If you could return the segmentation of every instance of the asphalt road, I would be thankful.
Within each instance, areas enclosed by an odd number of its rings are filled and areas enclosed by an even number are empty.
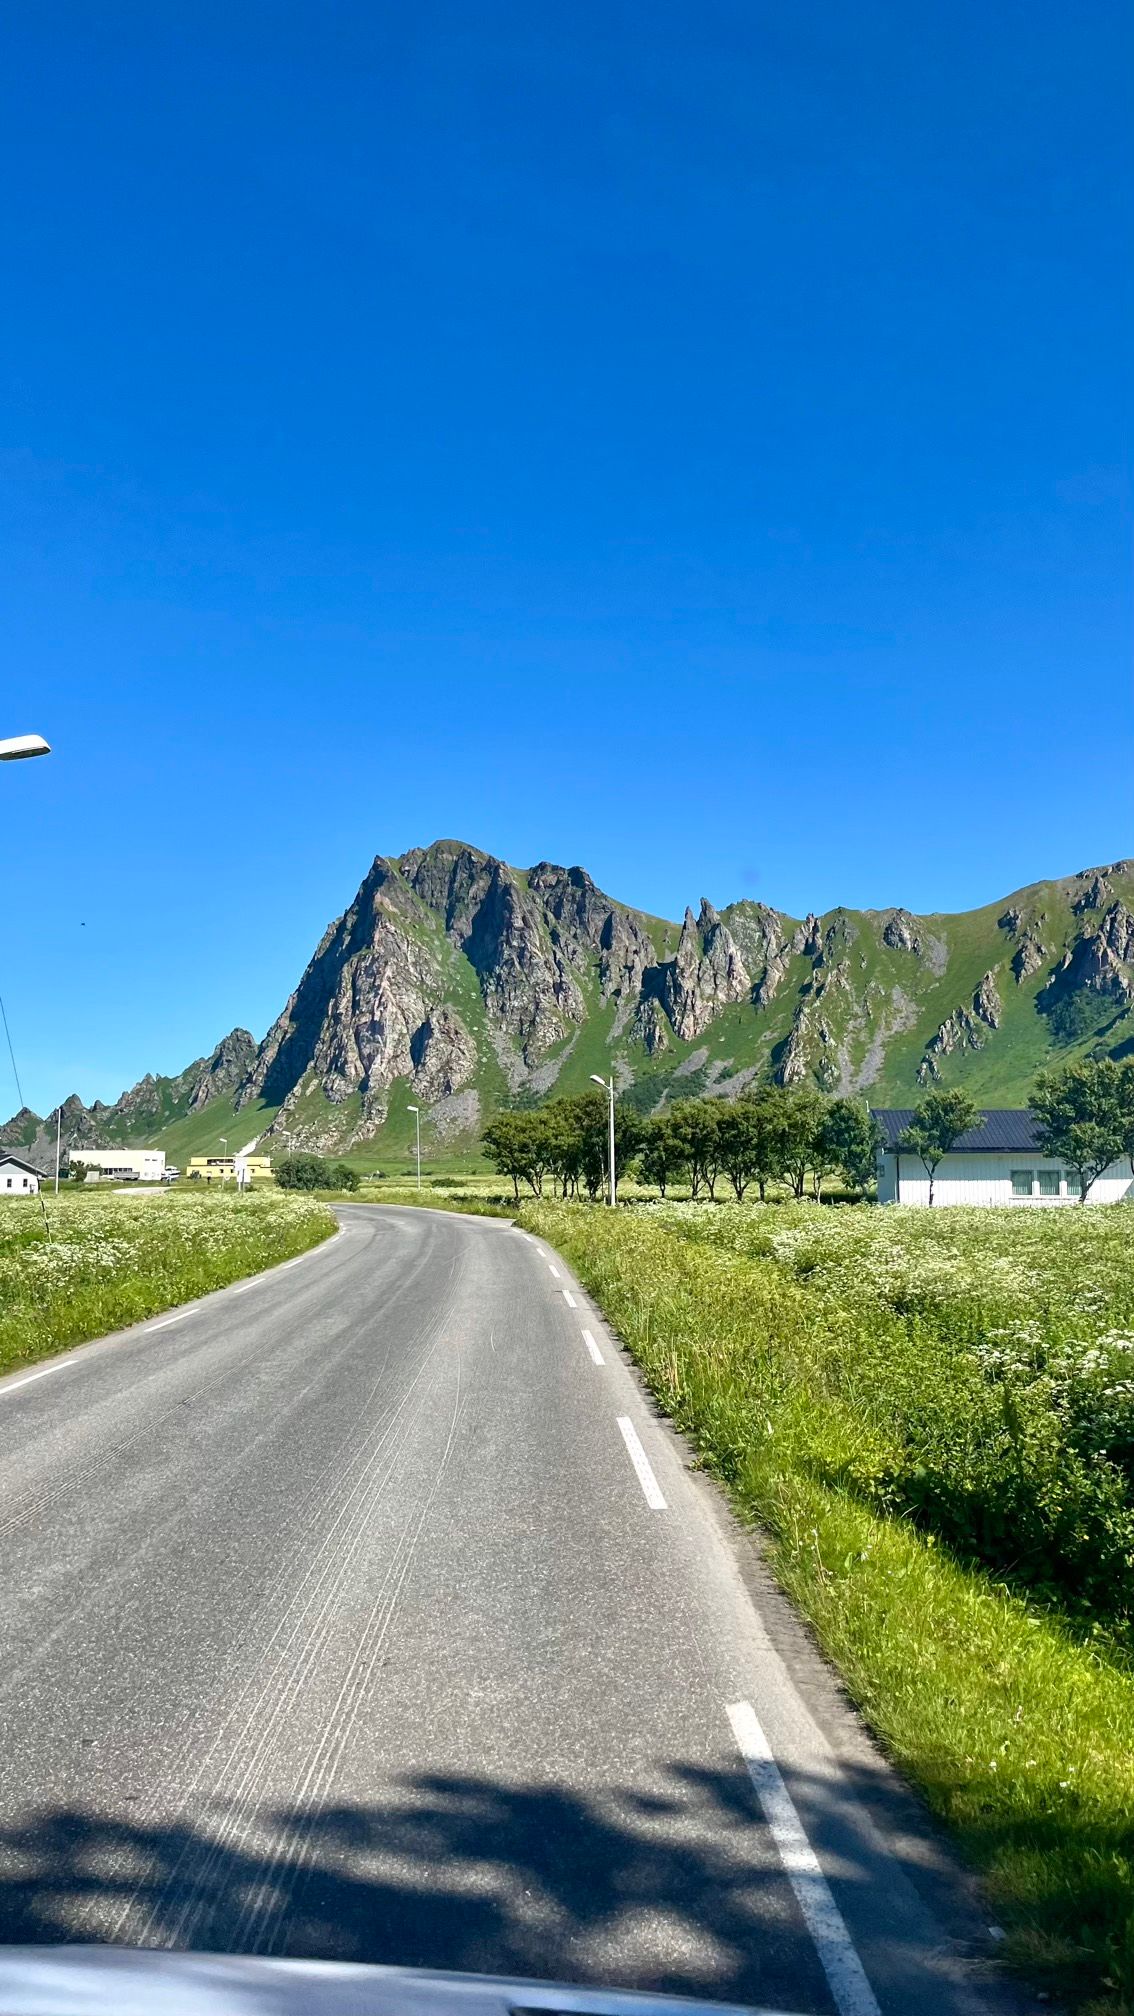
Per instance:
[[[800,2012],[938,2016],[993,2006],[972,1984],[969,1908],[780,1602],[560,1261],[510,1225],[431,1212],[344,1208],[340,1236],[300,1261],[213,1296],[164,1327],[150,1323],[0,1383],[0,1940],[80,1939],[418,1964],[704,1994]]]

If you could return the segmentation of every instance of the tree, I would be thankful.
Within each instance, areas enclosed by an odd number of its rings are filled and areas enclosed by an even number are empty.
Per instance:
[[[933,1206],[936,1169],[961,1135],[984,1125],[983,1116],[969,1095],[959,1090],[930,1092],[915,1109],[914,1117],[900,1138],[898,1146],[918,1155],[929,1176],[929,1205]]]
[[[781,1171],[787,1177],[797,1200],[803,1197],[807,1173],[816,1163],[822,1152],[822,1131],[827,1102],[821,1093],[806,1087],[794,1087],[781,1091],[777,1119],[780,1132]]]
[[[349,1193],[357,1190],[359,1186],[359,1179],[357,1171],[350,1164],[340,1161],[334,1165],[330,1172],[332,1187]]]
[[[84,1162],[76,1159],[72,1155],[69,1161],[68,1175],[71,1182],[82,1183],[86,1181],[89,1166]]]
[[[1079,1203],[1086,1203],[1091,1185],[1111,1163],[1128,1154],[1134,1169],[1134,1065],[1098,1057],[1039,1074],[1029,1104],[1044,1154],[1057,1156],[1078,1173],[1080,1185]]]
[[[874,1181],[877,1173],[877,1158],[882,1139],[880,1128],[868,1109],[858,1101],[838,1097],[830,1102],[822,1122],[822,1145],[826,1164],[842,1170],[851,1185],[864,1190]]]
[[[675,1126],[671,1114],[663,1112],[644,1122],[639,1153],[639,1166],[644,1182],[656,1185],[664,1199],[669,1183],[677,1178],[687,1167],[686,1150],[679,1131]]]
[[[683,1152],[683,1160],[689,1170],[692,1197],[696,1200],[703,1182],[708,1187],[710,1196],[714,1196],[716,1179],[720,1169],[718,1142],[719,1104],[705,1100],[686,1100],[677,1103],[670,1110],[671,1121]]]
[[[774,1164],[778,1157],[778,1148],[772,1148],[769,1102],[757,1096],[740,1098],[721,1109],[717,1127],[717,1146],[721,1168],[731,1184],[738,1202],[742,1200],[751,1182],[756,1179],[761,1185],[761,1199],[768,1175],[774,1173]]]
[[[482,1136],[483,1149],[493,1168],[513,1180],[515,1200],[519,1201],[519,1184],[521,1180],[529,1180],[532,1164],[532,1145],[531,1114],[502,1112],[496,1115]]]

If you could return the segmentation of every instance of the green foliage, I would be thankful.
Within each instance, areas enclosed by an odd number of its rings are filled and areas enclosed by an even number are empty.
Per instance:
[[[961,1135],[984,1124],[979,1109],[968,1094],[959,1090],[940,1090],[929,1093],[917,1106],[914,1116],[901,1137],[901,1146],[918,1155],[929,1176],[929,1204],[933,1206],[935,1175],[940,1162]]]
[[[817,1192],[823,1173],[842,1169],[850,1185],[861,1188],[874,1177],[877,1128],[866,1109],[851,1100],[829,1100],[811,1088],[765,1085],[734,1100],[686,1098],[645,1119],[634,1105],[619,1099],[615,1114],[617,1166],[621,1177],[636,1169],[643,1183],[656,1186],[664,1197],[673,1182],[688,1181],[694,1200],[704,1192],[715,1202],[719,1178],[725,1177],[739,1201],[755,1182],[763,1201],[768,1182],[785,1181],[801,1197],[810,1171]],[[497,1115],[483,1134],[483,1149],[493,1168],[511,1179],[516,1201],[523,1182],[539,1197],[548,1178],[558,1182],[563,1197],[603,1194],[607,1148],[607,1102],[601,1093],[588,1093]]]
[[[562,1250],[638,1360],[652,1389],[749,1517],[761,1521],[775,1571],[808,1615],[870,1721],[986,1875],[995,1916],[1010,1929],[1010,1953],[1062,1995],[1102,1997],[1092,2010],[1134,2005],[1134,1951],[1128,1934],[1134,1873],[1134,1672],[1129,1651],[1133,1549],[1130,1520],[1134,1401],[1126,1375],[1134,1345],[1134,1288],[1126,1213],[822,1210],[806,1204],[770,1207],[657,1205],[618,1216],[558,1206],[525,1207],[522,1221]]]
[[[685,1174],[687,1169],[686,1150],[679,1130],[674,1124],[671,1112],[664,1112],[643,1122],[638,1155],[638,1168],[641,1179],[646,1183],[657,1187],[662,1197],[666,1196],[669,1185]]]
[[[697,1198],[703,1185],[707,1188],[711,1197],[715,1196],[715,1184],[720,1171],[719,1138],[720,1101],[686,1099],[675,1103],[669,1110],[669,1116],[688,1171],[693,1199]]]
[[[546,1177],[560,1181],[563,1195],[577,1195],[581,1184],[592,1198],[599,1196],[605,1182],[608,1151],[608,1101],[601,1093],[586,1092],[573,1097],[555,1100],[533,1109],[498,1114],[481,1138],[484,1152],[493,1168],[512,1179],[515,1198],[519,1197],[519,1184],[526,1181],[535,1196],[541,1196]],[[634,1109],[617,1104],[615,1118],[615,1152],[618,1171],[627,1170],[643,1141],[643,1122]]]
[[[308,1191],[337,1187],[334,1171],[324,1158],[315,1154],[303,1153],[282,1158],[278,1163],[273,1163],[273,1172],[278,1188],[287,1191],[301,1190]],[[334,1169],[347,1166],[335,1164]]]
[[[1039,1075],[1030,1102],[1045,1153],[1060,1157],[1078,1172],[1081,1186],[1080,1203],[1085,1203],[1092,1184],[1111,1163],[1128,1154],[1134,1167],[1134,1063],[1093,1058]]]
[[[68,1180],[76,1184],[83,1184],[86,1180],[89,1166],[81,1160],[77,1160],[73,1154],[69,1157]]]
[[[357,1170],[348,1162],[338,1161],[332,1165],[329,1171],[330,1187],[343,1192],[352,1193],[358,1190],[360,1179]]]
[[[881,1130],[866,1105],[852,1099],[838,1098],[831,1101],[823,1117],[820,1133],[820,1153],[825,1168],[841,1169],[851,1184],[864,1191],[876,1179],[878,1154],[882,1144]]]

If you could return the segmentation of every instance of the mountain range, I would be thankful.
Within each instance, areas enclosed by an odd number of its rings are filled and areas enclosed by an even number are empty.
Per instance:
[[[463,842],[441,841],[394,858],[377,856],[348,909],[330,925],[282,1012],[261,1041],[239,1028],[176,1077],[147,1075],[115,1102],[85,1106],[75,1093],[44,1118],[24,1109],[0,1128],[0,1142],[49,1165],[58,1121],[64,1147],[121,1143],[164,1146],[173,1158],[251,1143],[333,1150],[373,1163],[384,1149],[404,1154],[411,1104],[421,1107],[426,1144],[439,1155],[470,1151],[490,1111],[582,1088],[592,1072],[613,1073],[624,1095],[646,1112],[682,1095],[734,1096],[761,1076],[862,1096],[877,1104],[908,1104],[929,1084],[962,1085],[984,1104],[1021,1104],[1040,1066],[1100,1049],[1112,1056],[1134,1055],[1134,860],[1027,887],[980,910],[920,917],[901,907],[792,916],[747,899],[717,910],[706,898],[679,923],[654,917],[605,895],[582,868],[542,863],[521,871]]]

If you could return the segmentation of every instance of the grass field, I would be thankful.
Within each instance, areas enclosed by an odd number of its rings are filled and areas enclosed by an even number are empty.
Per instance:
[[[0,1221],[0,1371],[6,1371],[182,1303],[309,1249],[336,1228],[327,1206],[312,1199],[265,1190],[247,1195],[141,1191],[126,1197],[85,1188],[78,1194],[46,1199],[50,1237],[38,1199],[6,1201]]]
[[[1134,1214],[1122,1210],[1038,1213],[650,1207],[615,1215],[581,1205],[526,1204],[520,1218],[565,1254],[634,1354],[654,1392],[746,1515],[764,1528],[777,1574],[813,1624],[867,1718],[986,1879],[992,1911],[1009,1932],[1006,1955],[1045,1987],[1092,2009],[1134,2010],[1134,1669],[1130,1649],[1130,1473],[1133,1437]]]

